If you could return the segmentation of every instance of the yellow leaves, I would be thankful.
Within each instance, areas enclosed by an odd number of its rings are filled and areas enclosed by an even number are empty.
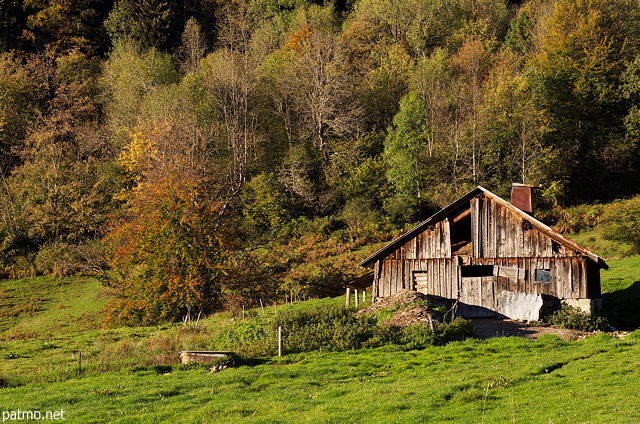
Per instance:
[[[129,133],[130,141],[123,149],[119,157],[119,163],[124,170],[130,175],[135,176],[136,180],[140,179],[151,164],[149,163],[156,157],[157,151],[155,147],[155,142],[153,137],[148,137],[142,130],[134,130]]]
[[[131,189],[141,186],[144,182],[149,172],[156,168],[162,154],[161,150],[159,147],[160,141],[170,130],[169,125],[160,125],[156,124],[151,130],[136,128],[129,132],[129,143],[124,146],[118,158],[118,163],[123,172],[122,182],[125,188],[115,197],[123,201],[128,199]]]
[[[626,52],[626,41],[619,25],[611,25],[617,20],[604,0],[578,0],[576,1],[560,1],[543,27],[544,32],[541,38],[542,48],[536,60],[537,67],[544,73],[563,80],[565,86],[570,86],[574,94],[580,98],[603,102],[617,101],[618,95],[616,75],[621,72]]]

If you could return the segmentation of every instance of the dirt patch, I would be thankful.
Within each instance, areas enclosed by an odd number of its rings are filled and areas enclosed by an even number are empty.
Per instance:
[[[358,315],[364,315],[376,312],[381,309],[398,309],[389,319],[384,321],[385,325],[401,327],[422,323],[429,324],[430,320],[434,322],[443,320],[442,315],[426,306],[428,296],[412,290],[402,290],[393,295],[380,299],[368,307],[357,312]],[[559,328],[551,326],[535,326],[515,320],[494,318],[473,318],[469,319],[474,326],[477,337],[483,339],[495,337],[522,337],[535,339],[545,334],[553,334],[564,340],[576,340],[583,339],[592,333],[582,331]]]
[[[428,297],[421,293],[410,290],[401,290],[395,294],[381,299],[368,307],[357,312],[358,315],[364,315],[373,313],[381,309],[397,309],[390,318],[384,321],[383,324],[396,327],[404,327],[421,323],[429,323],[443,320],[442,315],[428,307],[426,303]]]
[[[388,297],[381,298],[368,307],[360,310],[356,313],[359,315],[364,315],[372,313],[380,309],[389,309],[408,306],[419,302],[423,302],[428,300],[427,296],[421,293],[414,291],[404,289]]]
[[[545,327],[529,325],[525,323],[513,320],[493,318],[472,318],[470,320],[475,328],[476,336],[483,339],[495,337],[511,337],[515,336],[536,339],[542,335],[547,334],[553,334],[562,339],[569,340],[576,340],[583,339],[592,333],[582,331],[559,328],[551,326]]]
[[[424,305],[413,305],[399,310],[394,313],[390,319],[384,321],[385,326],[386,325],[397,327],[404,327],[422,323],[429,324],[438,321],[442,321],[442,316],[438,314]]]

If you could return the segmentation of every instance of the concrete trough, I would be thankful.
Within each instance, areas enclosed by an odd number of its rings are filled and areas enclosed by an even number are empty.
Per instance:
[[[210,363],[220,358],[235,354],[235,352],[229,351],[180,351],[180,357],[183,364],[187,364],[191,362],[204,363]]]

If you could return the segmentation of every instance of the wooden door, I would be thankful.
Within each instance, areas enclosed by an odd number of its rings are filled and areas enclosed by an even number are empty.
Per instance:
[[[464,317],[482,317],[495,316],[496,303],[495,302],[495,277],[462,277],[461,281],[460,298],[461,312]]]

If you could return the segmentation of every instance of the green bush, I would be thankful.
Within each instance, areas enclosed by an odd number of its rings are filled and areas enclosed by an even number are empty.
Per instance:
[[[562,232],[576,233],[583,230],[592,228],[598,225],[604,210],[603,205],[597,204],[584,204],[567,208],[562,211],[555,226]]]
[[[609,329],[609,324],[605,317],[592,316],[573,307],[565,304],[563,304],[560,309],[553,312],[544,319],[544,321],[562,328],[572,329],[582,331],[605,331]]]
[[[418,324],[405,327],[397,327],[385,325],[376,326],[372,335],[365,344],[366,347],[380,347],[386,345],[396,345],[399,349],[410,350],[422,349],[428,346],[437,345],[443,345],[453,341],[460,341],[475,336],[475,331],[472,324],[468,321],[459,317],[450,322],[435,322],[434,327],[435,333],[432,331],[430,326],[425,324]]]
[[[383,324],[379,326],[377,316],[356,316],[355,309],[342,306],[326,306],[313,309],[297,310],[282,312],[271,321],[263,320],[255,320],[239,322],[223,331],[212,344],[212,348],[219,350],[223,349],[235,351],[244,357],[269,357],[277,354],[277,329],[282,326],[283,334],[283,352],[287,354],[316,351],[324,352],[379,347],[391,345],[403,350],[414,350],[433,345],[440,345],[474,336],[473,326],[467,321],[461,318],[455,318],[452,322],[434,323],[435,335],[429,325],[421,324],[404,327],[396,327]]]
[[[443,345],[453,341],[461,341],[470,338],[475,337],[475,330],[471,322],[460,317],[456,317],[450,322],[438,323],[436,326],[435,344],[439,345]]]
[[[437,337],[432,331],[430,326],[425,324],[416,324],[418,325],[413,325],[402,328],[400,341],[403,347],[408,350],[415,350],[422,349],[428,346],[434,345]]]
[[[640,196],[636,196],[630,199],[617,202],[612,204],[608,207],[603,215],[602,220],[604,228],[604,237],[607,239],[631,244],[636,253],[640,253]]]
[[[355,315],[353,309],[342,307],[331,306],[309,310],[285,312],[277,317],[273,328],[283,327],[283,340],[284,350],[288,353],[292,353],[312,351],[338,351],[362,348],[364,342],[372,336],[374,324],[372,320],[366,317],[360,318]]]
[[[241,357],[235,354],[230,354],[216,359],[208,365],[215,367],[222,368],[234,368],[239,366],[243,363]]]
[[[403,340],[403,333],[401,328],[387,325],[377,325],[374,327],[370,338],[365,342],[363,347],[371,348],[394,345],[400,348],[403,344],[405,340]]]
[[[232,350],[248,357],[264,357],[273,356],[277,351],[277,340],[269,322],[258,320],[251,320],[238,323],[224,330],[216,339],[212,348],[216,350]]]

